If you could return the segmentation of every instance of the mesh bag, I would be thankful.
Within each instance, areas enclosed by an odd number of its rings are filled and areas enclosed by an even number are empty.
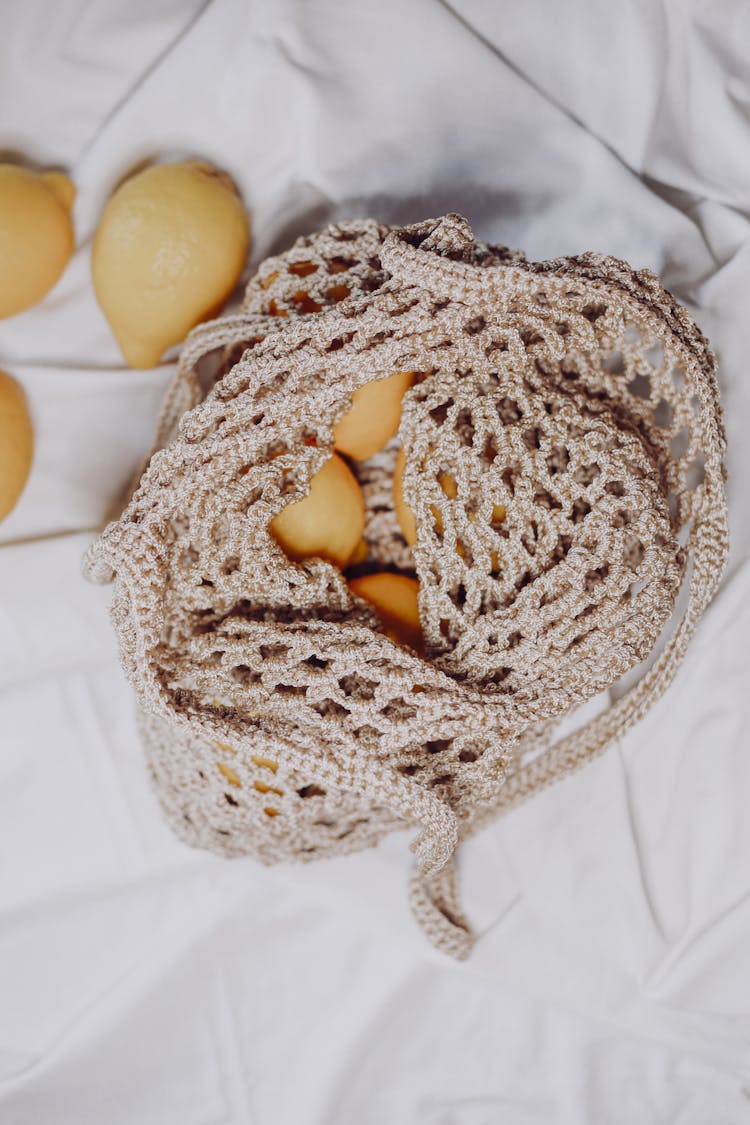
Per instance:
[[[112,614],[125,670],[135,690],[152,779],[169,822],[185,841],[229,856],[250,852],[263,861],[310,860],[370,847],[392,829],[416,826],[411,904],[430,941],[455,957],[467,956],[473,937],[458,903],[453,856],[459,839],[590,759],[635,723],[668,685],[723,571],[727,554],[724,441],[713,354],[695,324],[651,274],[594,254],[539,263],[477,240],[461,216],[393,230],[367,220],[334,225],[261,264],[239,313],[202,325],[189,336],[163,409],[154,450],[127,508],[88,551],[85,570],[94,581],[115,580]],[[417,574],[425,657],[383,636],[370,606],[352,594],[342,574],[326,560],[289,561],[268,530],[282,507],[301,499],[332,450],[332,432],[359,386],[403,369],[417,374],[404,399],[399,437],[383,452],[354,468],[365,491],[371,567]],[[555,737],[561,718],[639,665],[628,690],[571,735]],[[403,448],[403,495],[415,515],[417,538],[411,549],[401,535],[393,509],[391,483],[398,446]],[[207,392],[202,382],[208,356],[220,367]]]

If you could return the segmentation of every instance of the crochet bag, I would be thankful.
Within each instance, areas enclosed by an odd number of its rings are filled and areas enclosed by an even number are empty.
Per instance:
[[[265,261],[251,281],[240,313],[202,325],[189,336],[161,416],[156,448],[126,509],[89,550],[85,570],[94,581],[116,579],[111,612],[126,672],[135,690],[151,775],[167,818],[184,841],[230,856],[250,852],[264,862],[315,859],[370,847],[392,829],[417,826],[411,906],[432,943],[458,958],[468,955],[473,937],[457,901],[453,858],[458,839],[588,761],[638,720],[669,684],[728,557],[724,442],[713,355],[698,328],[651,274],[594,254],[529,264],[521,254],[478,242],[461,216],[450,216],[392,231],[372,221],[343,223],[297,241],[287,253]],[[398,439],[369,461],[354,467],[365,492],[371,567],[417,573],[425,658],[383,636],[370,607],[351,593],[342,574],[327,561],[290,562],[269,532],[269,523],[284,506],[300,499],[331,452],[333,428],[359,386],[401,369],[418,373],[405,397]],[[581,729],[556,740],[557,721],[652,656],[635,684]],[[410,549],[400,534],[390,495],[397,446],[406,452],[402,491],[416,518],[417,543]],[[220,356],[216,384],[205,394],[202,360]]]

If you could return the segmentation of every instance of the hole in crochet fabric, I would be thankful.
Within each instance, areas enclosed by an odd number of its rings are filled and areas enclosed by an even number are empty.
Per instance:
[[[484,461],[489,464],[493,463],[497,457],[499,452],[495,440],[494,435],[488,434],[485,439],[482,455]]]
[[[230,794],[225,792],[224,795],[225,801],[230,805],[234,807],[239,807],[239,802]]]
[[[407,764],[399,767],[399,771],[402,775],[407,776],[414,776],[418,772],[420,767],[415,764]]]
[[[646,400],[650,399],[652,390],[651,385],[651,380],[649,374],[639,373],[635,377],[629,384],[629,391],[634,397]]]
[[[515,465],[510,465],[501,473],[501,479],[511,496],[515,496],[515,488],[516,482],[520,474],[519,468]]]
[[[352,259],[347,258],[340,256],[331,258],[328,262],[327,266],[329,273],[334,274],[345,272],[355,266],[356,262]],[[379,264],[374,268],[379,268]]]
[[[452,782],[453,779],[451,774],[444,774],[432,779],[429,784],[432,789],[439,786],[447,785]]]
[[[473,564],[473,554],[470,548],[461,540],[456,540],[456,552],[463,560],[466,566],[470,568]]]
[[[471,336],[476,335],[482,332],[486,326],[486,319],[480,315],[464,324],[463,329],[466,334]]]
[[[609,573],[609,565],[605,563],[601,567],[591,569],[584,575],[584,585],[588,591],[605,580]]]
[[[662,428],[667,428],[671,426],[673,419],[673,411],[670,403],[665,399],[661,399],[657,405],[653,413],[653,419],[655,424]]]
[[[307,658],[306,662],[309,667],[323,670],[328,668],[330,663],[327,659],[323,659],[315,655],[312,655]]]
[[[297,307],[298,312],[305,314],[310,314],[320,312],[322,308],[321,304],[314,300],[306,290],[300,290],[291,295],[291,299]]]
[[[705,477],[705,458],[701,455],[688,465],[686,476],[686,487],[691,490],[698,488],[704,481]]]
[[[573,476],[576,481],[585,486],[589,485],[599,476],[601,471],[597,463],[591,463],[591,464],[580,466],[574,471]]]
[[[353,675],[341,677],[338,682],[341,689],[344,694],[362,701],[373,700],[377,684]]]
[[[337,284],[325,291],[325,296],[329,301],[338,302],[343,300],[350,295],[351,290],[346,284]]]
[[[297,790],[297,794],[304,799],[316,797],[322,797],[326,795],[326,790],[319,786],[313,783],[302,787]]]
[[[633,570],[637,570],[643,561],[645,554],[644,546],[638,537],[634,535],[629,535],[625,537],[623,547],[623,557],[628,566]]]
[[[544,489],[538,489],[534,495],[534,503],[540,507],[550,510],[560,510],[562,505],[550,492]]]
[[[270,770],[274,773],[276,773],[278,769],[278,763],[274,761],[261,756],[257,756],[253,755],[251,759],[255,765],[262,768],[266,768]]]
[[[473,749],[462,749],[458,756],[460,762],[465,763],[471,763],[476,761],[479,759],[480,755],[478,751]]]
[[[574,523],[580,523],[591,511],[591,506],[586,500],[579,498],[573,503],[571,511],[571,518]]]
[[[456,418],[455,427],[463,444],[470,447],[473,444],[474,430],[473,420],[471,415],[467,410],[462,410]]]
[[[625,369],[624,358],[622,353],[619,349],[615,349],[603,358],[602,364],[603,370],[611,374],[620,375],[624,373]]]
[[[436,739],[425,742],[425,747],[426,751],[431,754],[441,753],[449,749],[452,745],[452,740],[448,739]]]
[[[646,577],[631,584],[628,591],[629,600],[634,600],[638,595],[644,591],[649,584],[649,581]]]
[[[618,480],[608,482],[605,486],[605,492],[613,496],[620,498],[625,495],[626,490],[624,482]]]
[[[676,458],[682,457],[688,450],[690,443],[690,436],[687,428],[682,428],[672,439],[670,443],[670,447],[673,454]]]
[[[536,426],[523,431],[522,437],[525,445],[531,451],[538,450],[540,447],[542,435],[541,431]]]
[[[485,348],[485,356],[490,357],[494,352],[508,352],[508,341],[504,338],[500,339],[492,340]]]
[[[262,660],[281,659],[289,655],[289,650],[287,646],[282,644],[271,644],[269,645],[260,645],[259,652]]]
[[[550,454],[547,458],[547,463],[548,471],[553,475],[560,472],[564,472],[567,468],[570,460],[568,450],[563,446],[557,445],[552,447]]]
[[[665,354],[662,342],[656,341],[647,348],[644,354],[646,359],[652,367],[658,370],[661,368],[664,362]]]
[[[315,703],[311,705],[313,710],[323,717],[341,718],[342,719],[349,718],[350,714],[349,710],[337,702],[329,699],[319,703]]]
[[[231,678],[236,682],[245,686],[257,684],[261,678],[260,674],[254,671],[246,665],[241,665],[236,666],[231,669],[230,674]]]
[[[640,345],[644,340],[644,338],[640,328],[636,325],[632,323],[627,323],[624,328],[623,340],[626,345]]]
[[[318,272],[319,266],[311,261],[292,262],[287,266],[288,272],[296,276],[303,278]]]
[[[388,721],[408,721],[416,718],[418,713],[416,708],[410,704],[399,700],[395,700],[389,702],[380,709],[380,715]]]
[[[608,307],[604,304],[598,303],[588,303],[581,311],[581,315],[591,322],[592,324],[606,313]]]
[[[306,697],[307,687],[300,685],[293,685],[282,683],[278,683],[274,690],[274,694],[278,697],[283,699],[302,698]]]
[[[521,542],[528,555],[532,557],[536,554],[536,525],[531,524],[521,535]]]
[[[519,333],[520,339],[524,347],[527,348],[544,342],[543,338],[538,331],[531,329],[523,330]]]
[[[255,780],[253,783],[253,788],[262,794],[265,794],[271,792],[277,794],[275,795],[283,796],[283,790],[268,784],[259,780]]]
[[[240,778],[234,770],[230,767],[221,762],[216,762],[217,767],[227,781],[231,784],[237,787],[241,787],[242,783]]]
[[[279,810],[269,806],[265,806],[263,811],[269,818],[273,818],[279,815]]]
[[[440,426],[444,424],[447,418],[448,412],[453,405],[453,401],[449,399],[444,403],[437,405],[429,411],[431,417],[436,424]]]

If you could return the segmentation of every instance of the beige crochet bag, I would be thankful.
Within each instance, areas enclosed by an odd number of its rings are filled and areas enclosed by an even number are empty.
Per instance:
[[[501,247],[478,243],[463,218],[452,216],[392,231],[371,221],[343,223],[297,242],[286,254],[265,261],[248,287],[242,312],[196,328],[187,341],[162,414],[156,448],[129,505],[87,553],[86,571],[95,581],[116,578],[112,614],[126,671],[136,692],[151,773],[166,816],[184,841],[230,856],[250,852],[263,861],[310,860],[372,846],[393,828],[417,826],[411,906],[432,942],[457,958],[468,955],[473,937],[457,902],[453,858],[458,839],[592,758],[637,721],[669,684],[725,566],[727,547],[723,434],[713,355],[698,328],[651,274],[593,254],[533,264]],[[301,497],[332,448],[332,431],[358,386],[400,370],[420,373],[404,402],[398,441],[356,470],[368,505],[367,537],[373,567],[417,572],[426,659],[384,637],[368,605],[352,596],[341,573],[326,561],[290,562],[267,531],[274,514]],[[624,695],[575,733],[556,741],[555,724],[583,701],[607,688],[651,655],[651,663]],[[416,516],[418,539],[412,551],[401,537],[391,504],[391,480],[397,445],[405,447],[404,496]],[[223,361],[217,382],[204,398],[200,362],[216,352]]]

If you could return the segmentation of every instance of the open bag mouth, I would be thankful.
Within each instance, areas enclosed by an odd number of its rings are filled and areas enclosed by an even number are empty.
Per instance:
[[[310,859],[369,846],[394,827],[416,823],[419,876],[411,891],[415,910],[431,940],[456,956],[466,956],[472,940],[457,903],[451,861],[458,838],[588,760],[637,720],[668,685],[725,565],[727,550],[722,428],[713,356],[697,327],[651,274],[596,255],[528,264],[520,253],[479,243],[461,216],[389,230],[370,220],[332,226],[260,265],[239,314],[201,325],[188,338],[162,413],[155,449],[129,505],[88,552],[86,570],[93,579],[117,578],[112,612],[125,666],[136,692],[154,781],[171,824],[189,842],[228,854],[251,851],[263,860]],[[399,370],[419,373],[405,397],[397,442],[356,469],[371,503],[365,533],[374,565],[417,575],[424,656],[389,639],[334,565],[319,558],[298,564],[287,558],[268,528],[280,510],[302,498],[333,448],[333,430],[360,386]],[[574,734],[555,743],[555,721],[644,661],[660,642],[663,650],[624,696]],[[403,496],[415,516],[416,542],[405,544],[389,497],[397,446],[403,450]],[[205,397],[195,370],[209,353],[220,356],[220,377]]]

